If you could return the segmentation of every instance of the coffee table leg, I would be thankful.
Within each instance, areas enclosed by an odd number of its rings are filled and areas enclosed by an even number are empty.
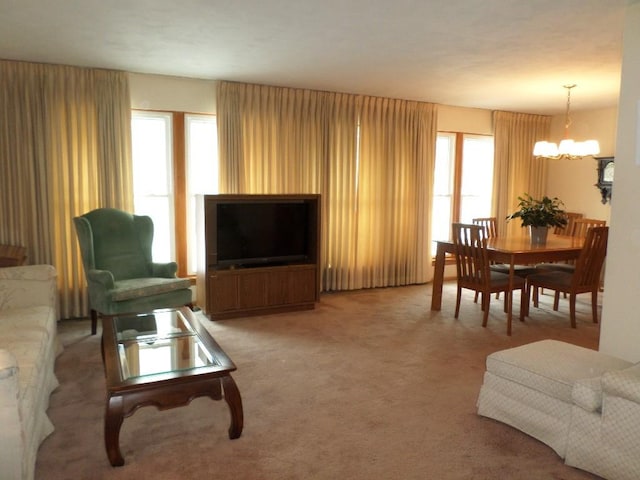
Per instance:
[[[124,460],[121,454],[119,446],[119,435],[122,423],[124,418],[123,413],[124,402],[122,397],[109,395],[107,400],[104,430],[105,446],[108,458],[112,466],[120,466],[124,465]]]
[[[224,391],[224,396],[230,410],[231,418],[231,423],[229,429],[229,438],[234,439],[239,438],[243,429],[243,411],[241,397],[237,385],[230,375],[221,377],[221,381]]]

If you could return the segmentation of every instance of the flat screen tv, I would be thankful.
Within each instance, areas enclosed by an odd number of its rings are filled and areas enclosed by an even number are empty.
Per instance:
[[[318,208],[317,196],[293,195],[211,195],[212,203],[209,208],[212,214],[213,229],[208,231],[215,236],[214,245],[215,263],[218,268],[236,268],[309,262],[315,261]]]

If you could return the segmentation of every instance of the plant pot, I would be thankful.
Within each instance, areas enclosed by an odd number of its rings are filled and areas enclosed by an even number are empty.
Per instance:
[[[550,227],[538,227],[530,226],[530,236],[532,245],[546,245],[547,235]]]

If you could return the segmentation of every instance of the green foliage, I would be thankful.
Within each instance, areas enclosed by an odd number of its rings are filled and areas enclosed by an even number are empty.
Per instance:
[[[559,227],[567,225],[567,219],[566,212],[561,208],[564,206],[563,202],[556,197],[552,198],[545,196],[540,200],[534,199],[526,192],[523,197],[518,197],[519,202],[517,211],[507,216],[506,219],[511,220],[516,218],[520,218],[523,226],[546,227],[557,226]]]

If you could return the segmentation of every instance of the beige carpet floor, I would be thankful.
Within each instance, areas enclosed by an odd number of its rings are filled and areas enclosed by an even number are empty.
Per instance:
[[[228,440],[229,415],[226,403],[199,397],[186,407],[163,411],[150,407],[142,408],[124,421],[119,442],[126,464],[113,469],[107,460],[102,436],[105,393],[98,336],[90,336],[89,321],[63,321],[58,331],[65,348],[55,366],[61,385],[51,396],[49,414],[57,430],[43,442],[37,457],[36,480],[73,479],[345,479],[595,479],[594,475],[566,466],[549,447],[506,425],[476,415],[475,405],[483,374],[487,354],[547,337],[597,349],[600,326],[590,322],[589,294],[578,297],[578,329],[570,329],[566,299],[557,313],[551,309],[551,296],[543,296],[540,309],[533,309],[525,324],[515,320],[512,337],[507,336],[501,301],[493,299],[488,327],[481,327],[481,312],[471,292],[465,292],[460,319],[454,320],[455,284],[446,283],[442,312],[430,312],[431,285],[323,294],[316,310],[205,323],[207,327],[239,368],[233,376],[241,392],[244,408],[244,432],[238,440]]]

